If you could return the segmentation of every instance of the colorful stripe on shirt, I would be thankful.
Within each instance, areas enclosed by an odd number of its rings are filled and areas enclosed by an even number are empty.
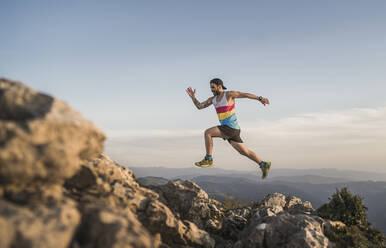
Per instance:
[[[232,128],[239,129],[239,127],[237,123],[237,119],[235,113],[235,104],[234,104],[230,106],[225,106],[217,107],[216,110],[218,117],[220,121],[221,125],[226,125]]]
[[[229,117],[223,120],[220,120],[220,124],[223,125],[225,125],[235,129],[240,129],[239,124],[238,126],[236,114],[234,114]]]
[[[235,113],[235,104],[234,104],[230,106],[224,106],[218,107],[217,106],[216,111],[218,115],[219,120],[223,120],[229,117],[233,114]]]

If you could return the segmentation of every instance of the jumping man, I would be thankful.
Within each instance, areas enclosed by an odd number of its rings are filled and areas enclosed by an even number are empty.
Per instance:
[[[240,136],[240,128],[237,122],[235,111],[235,98],[247,98],[260,101],[264,106],[270,103],[268,99],[261,96],[257,96],[253,94],[234,91],[223,91],[227,89],[223,84],[222,79],[215,78],[210,81],[210,88],[214,96],[209,98],[203,102],[199,102],[195,97],[196,90],[189,87],[186,91],[193,101],[193,102],[198,109],[203,109],[213,104],[216,110],[221,125],[215,126],[205,130],[204,136],[205,136],[206,155],[202,161],[194,163],[196,166],[203,167],[209,167],[214,165],[212,156],[213,142],[212,137],[219,137],[227,140],[232,146],[235,149],[242,155],[246,156],[257,163],[262,171],[262,179],[266,177],[271,166],[271,162],[266,162],[261,159],[252,151],[246,148]]]

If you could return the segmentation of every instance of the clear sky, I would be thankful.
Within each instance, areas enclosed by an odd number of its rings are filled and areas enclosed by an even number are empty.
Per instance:
[[[266,108],[254,100],[243,99],[236,101],[236,110],[245,144],[264,159],[271,160],[276,168],[314,168],[331,167],[386,172],[386,1],[307,1],[183,1],[11,1],[0,0],[0,76],[21,81],[36,89],[53,95],[65,101],[106,132],[108,139],[104,150],[109,156],[127,166],[189,167],[205,155],[203,133],[206,128],[217,125],[218,121],[213,106],[198,112],[184,90],[189,86],[197,89],[197,98],[202,101],[210,97],[209,80],[219,76],[229,89],[247,92],[268,97],[272,104]],[[250,170],[255,164],[237,154],[224,140],[214,140],[214,155],[216,166],[225,169]]]

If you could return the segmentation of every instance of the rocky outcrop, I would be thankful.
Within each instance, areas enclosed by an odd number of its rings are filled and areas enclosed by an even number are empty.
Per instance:
[[[240,235],[240,240],[235,245],[235,247],[259,247],[264,245],[268,247],[332,247],[332,243],[326,238],[323,232],[321,224],[311,216],[302,214],[293,215],[287,212],[283,212],[275,216],[269,216],[261,218],[252,218],[245,230]]]
[[[64,102],[29,88],[21,83],[0,79],[0,221],[1,247],[68,247],[81,220],[81,216],[75,201],[63,196],[63,181],[72,176],[80,167],[80,161],[90,159],[102,152],[105,137],[103,133]]]
[[[186,220],[182,220],[177,216],[164,204],[158,200],[159,195],[149,189],[139,186],[132,172],[126,168],[117,164],[106,156],[102,154],[97,158],[84,163],[78,173],[66,181],[65,186],[67,190],[67,195],[78,202],[80,210],[83,216],[88,216],[82,226],[94,226],[88,222],[96,222],[99,227],[102,220],[98,214],[89,215],[90,209],[94,209],[93,212],[107,211],[116,221],[123,218],[119,216],[129,216],[122,219],[128,219],[129,223],[136,223],[137,229],[154,239],[149,247],[156,247],[160,245],[175,247],[183,247],[187,246],[196,247],[214,247],[214,242],[208,233],[200,229],[193,223]],[[99,237],[103,237],[110,234],[104,232],[102,227],[101,232],[96,235],[91,235],[87,233],[90,228],[82,228],[84,231],[74,240],[80,245],[88,245],[93,248],[94,239],[84,239],[83,236]],[[120,221],[118,225],[124,227],[128,225]],[[138,234],[131,233],[135,238]],[[98,206],[97,210],[93,207],[97,204]],[[133,216],[137,222],[132,222]]]
[[[21,83],[0,79],[0,181],[2,185],[17,185],[23,187],[39,183],[51,183],[56,184],[71,176],[78,170],[81,160],[91,159],[101,153],[105,136],[101,131],[62,101],[36,91],[27,87]]]
[[[333,247],[333,243],[324,235],[326,228],[331,228],[332,225],[344,225],[342,222],[334,223],[324,220],[316,215],[314,210],[309,202],[304,202],[299,198],[293,196],[287,197],[279,193],[274,193],[266,196],[260,204],[254,208],[249,207],[228,211],[224,219],[222,228],[225,239],[228,238],[235,242],[230,242],[220,247],[303,247]]]
[[[165,204],[176,214],[182,218],[193,222],[200,228],[212,231],[217,230],[221,227],[220,219],[224,216],[221,210],[221,203],[213,199],[209,198],[208,194],[195,183],[187,180],[174,180],[176,181],[171,181],[164,185],[152,186],[151,189],[158,193],[161,201]]]
[[[102,132],[64,102],[29,88],[21,83],[0,78],[0,247],[68,247],[72,248],[85,247],[217,247],[331,247],[332,244],[323,233],[333,228],[344,226],[341,222],[328,221],[316,216],[311,204],[295,197],[287,197],[278,193],[270,194],[261,202],[252,206],[226,211],[221,203],[210,198],[207,193],[196,184],[187,180],[175,180],[163,185],[143,187],[138,183],[132,171],[118,164],[102,153],[105,136]]]
[[[197,227],[195,223],[181,218],[160,201],[157,193],[138,184],[132,172],[125,167],[121,166],[102,154],[104,134],[65,103],[48,95],[40,93],[20,83],[0,78],[0,234],[1,238],[0,247],[214,247],[214,241],[207,232]]]
[[[333,245],[324,234],[326,230],[340,225],[345,226],[340,222],[332,222],[321,218],[317,216],[310,202],[302,200],[294,196],[286,196],[279,193],[275,193],[268,195],[258,204],[251,206],[235,209],[225,211],[220,203],[209,198],[207,194],[195,183],[185,180],[176,180],[160,186],[151,186],[151,188],[159,194],[159,199],[168,206],[177,215],[183,219],[187,219],[197,224],[197,226],[209,232],[216,241],[216,247],[332,247]],[[216,223],[214,228],[207,223]]]

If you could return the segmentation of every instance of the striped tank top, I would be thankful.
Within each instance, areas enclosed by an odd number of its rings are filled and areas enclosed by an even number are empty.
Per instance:
[[[219,102],[217,102],[217,97],[216,95],[213,99],[213,104],[215,108],[221,125],[225,125],[235,129],[240,129],[239,124],[238,126],[237,118],[235,112],[235,104],[231,105],[228,105],[226,97],[226,91],[225,93],[224,91],[223,96]]]

